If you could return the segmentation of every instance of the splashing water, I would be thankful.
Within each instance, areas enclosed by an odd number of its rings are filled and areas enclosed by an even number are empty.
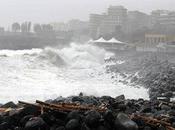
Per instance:
[[[60,96],[65,96],[76,95],[82,92],[88,95],[102,96],[103,95],[109,95],[114,97],[123,94],[128,98],[148,98],[147,90],[142,88],[135,88],[130,86],[124,85],[121,83],[116,83],[111,79],[111,75],[105,73],[105,67],[104,58],[110,54],[102,49],[95,47],[91,45],[80,45],[72,43],[70,47],[61,49],[51,48],[26,50],[20,50],[16,51],[8,50],[1,50],[0,53],[0,93],[1,97],[0,102],[3,103],[9,101],[19,101],[17,100],[33,101],[37,99],[42,100],[53,98]]]

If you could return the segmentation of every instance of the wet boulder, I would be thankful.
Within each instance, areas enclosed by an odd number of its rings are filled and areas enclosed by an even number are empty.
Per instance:
[[[105,121],[111,124],[113,124],[115,120],[115,118],[112,112],[112,111],[109,110],[105,112],[103,117]]]
[[[127,106],[124,104],[119,104],[118,107],[119,110],[123,112],[127,109]]]
[[[101,125],[96,129],[99,130],[110,130],[105,127]]]
[[[70,112],[67,116],[67,119],[66,120],[68,121],[72,119],[75,119],[79,121],[81,120],[81,116],[78,111],[74,111]]]
[[[167,92],[166,92],[162,95],[169,98],[173,97],[173,92],[169,91]]]
[[[101,117],[102,116],[98,113],[100,112],[94,111],[93,110],[88,112],[86,118],[85,116],[85,121],[86,125],[90,128],[97,128],[99,124]]]
[[[138,130],[138,126],[135,122],[130,119],[129,118],[126,114],[122,113],[119,113],[117,116],[116,120],[115,118],[115,128],[121,130]]]
[[[161,110],[163,110],[167,111],[171,110],[171,107],[167,105],[161,105]]]
[[[51,115],[50,114],[45,112],[45,113],[42,114],[38,117],[41,117],[45,122],[47,124],[50,126],[52,126],[55,122],[55,118]]]
[[[140,112],[143,113],[150,113],[152,110],[151,105],[149,104],[145,105],[142,105]]]
[[[17,105],[13,102],[9,102],[1,106],[1,108],[17,108]]]
[[[32,117],[34,118],[30,118],[29,122],[28,120],[27,123],[25,125],[25,129],[28,130],[48,130],[49,129],[47,125],[42,118],[38,117]]]
[[[7,130],[11,128],[10,124],[6,122],[4,122],[0,124],[0,130]]]
[[[56,130],[65,130],[65,127],[63,126],[61,126],[55,129]]]
[[[80,130],[81,126],[78,120],[74,119],[70,120],[66,125],[66,130]]]
[[[28,116],[24,116],[20,121],[20,126],[25,127],[25,125],[29,120],[30,119],[35,116],[31,115],[26,115]]]
[[[125,100],[125,96],[123,95],[119,95],[121,96],[117,96],[115,99],[115,100],[120,101],[121,101]]]
[[[80,102],[80,103],[84,101],[82,98],[83,97],[78,96],[74,96],[73,98],[72,96],[72,102]]]
[[[142,129],[145,130],[152,130],[152,128],[148,126],[146,126]]]

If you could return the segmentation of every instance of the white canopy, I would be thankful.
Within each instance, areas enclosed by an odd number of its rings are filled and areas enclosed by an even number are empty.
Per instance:
[[[106,42],[110,43],[123,44],[127,44],[125,43],[120,41],[114,38],[111,39]]]
[[[96,43],[106,43],[107,41],[102,37],[100,38],[99,39],[94,41]]]
[[[87,43],[91,43],[94,42],[93,39],[89,39],[91,40],[87,41]]]

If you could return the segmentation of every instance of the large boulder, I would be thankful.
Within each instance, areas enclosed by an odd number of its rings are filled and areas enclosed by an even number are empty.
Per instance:
[[[13,102],[9,102],[1,106],[1,108],[17,108],[17,105]]]
[[[63,126],[61,126],[55,129],[56,130],[65,130],[65,127]]]
[[[153,110],[152,109],[150,104],[145,104],[147,105],[142,105],[140,112],[143,113],[149,113]]]
[[[0,124],[0,130],[7,130],[11,128],[10,124],[6,122],[4,122]]]
[[[66,130],[80,130],[81,126],[78,120],[74,119],[70,120],[66,125]]]
[[[112,112],[112,111],[109,110],[105,112],[103,117],[105,121],[111,125],[113,125],[113,124],[115,120],[115,118]]]
[[[119,95],[121,96],[117,96],[115,99],[115,100],[120,101],[121,101],[125,100],[125,96],[123,95]]]
[[[28,116],[24,116],[20,121],[20,125],[23,127],[25,127],[25,125],[29,120],[30,119],[35,116],[31,115],[26,115]]]
[[[81,121],[81,116],[78,111],[73,111],[69,113],[67,117],[67,121],[71,120],[72,119],[78,119],[76,120]]]
[[[115,118],[115,128],[119,130],[138,130],[138,126],[135,122],[130,119],[129,118],[126,114],[122,113],[119,113],[117,116],[116,120]]]
[[[98,113],[100,112],[94,111],[93,110],[88,112],[86,118],[85,116],[85,121],[86,125],[90,128],[97,128],[99,124],[100,118],[101,120],[101,115]]]
[[[29,122],[28,120],[27,123],[25,125],[25,129],[28,130],[48,130],[49,129],[47,125],[42,118],[38,117],[32,117],[34,118],[30,118]]]

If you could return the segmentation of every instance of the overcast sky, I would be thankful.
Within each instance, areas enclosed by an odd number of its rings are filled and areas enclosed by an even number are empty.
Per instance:
[[[27,21],[31,21],[35,23],[38,22],[45,23],[49,22],[62,21],[67,21],[70,19],[75,18],[83,20],[88,20],[88,17],[90,13],[101,13],[106,11],[108,6],[111,5],[121,5],[125,6],[128,10],[138,10],[149,13],[151,10],[158,9],[164,9],[175,10],[175,0],[0,0],[0,26],[7,26],[16,21],[20,22]]]

